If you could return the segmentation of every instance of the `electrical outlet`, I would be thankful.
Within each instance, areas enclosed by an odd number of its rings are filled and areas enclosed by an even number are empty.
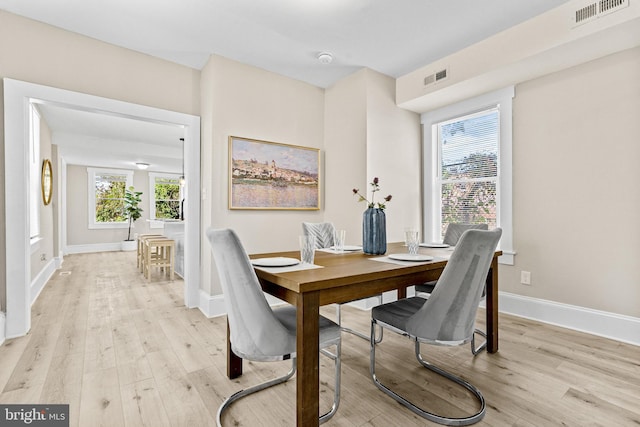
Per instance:
[[[528,271],[521,271],[521,284],[527,285],[531,285],[531,273]]]
[[[44,253],[40,255],[40,260],[42,261],[46,261],[46,253],[45,255]]]

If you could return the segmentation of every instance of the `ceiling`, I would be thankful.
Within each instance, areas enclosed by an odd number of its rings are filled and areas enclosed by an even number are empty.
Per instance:
[[[198,69],[205,65],[210,55],[215,54],[325,88],[351,73],[365,67],[396,78],[560,5],[569,0],[534,0],[524,1],[502,0],[193,0],[109,0],[0,0],[1,9],[100,40]],[[150,150],[144,144],[153,144],[161,139],[155,131],[149,129],[149,139],[139,133],[152,125],[136,124],[122,118],[99,118],[97,114],[64,109],[58,106],[45,106],[44,116],[55,133],[83,133],[84,140],[111,141],[141,141],[141,152]],[[330,52],[334,60],[328,64],[321,64],[317,56],[322,52]],[[167,141],[176,139],[176,134],[165,129]],[[69,124],[73,119],[82,120],[82,126]],[[129,151],[129,163],[138,159]],[[115,157],[118,148],[116,144],[110,147]],[[130,149],[132,144],[119,144]],[[109,130],[109,123],[118,130]]]
[[[148,171],[183,173],[183,143],[180,138],[184,138],[184,130],[182,126],[164,123],[146,121],[134,118],[77,109],[50,103],[39,103],[38,108],[54,135],[55,141],[67,164],[101,167],[129,169],[133,168],[137,162],[150,164]]]

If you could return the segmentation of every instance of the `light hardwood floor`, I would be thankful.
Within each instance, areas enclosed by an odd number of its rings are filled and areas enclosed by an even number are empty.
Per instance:
[[[135,253],[117,252],[66,256],[62,269],[56,272],[32,308],[32,331],[25,337],[6,341],[0,348],[0,403],[69,403],[71,426],[213,426],[219,403],[232,392],[287,371],[289,363],[245,363],[245,375],[232,382],[225,377],[225,317],[208,319],[198,310],[183,307],[183,281],[147,281],[136,271]],[[481,389],[488,404],[487,415],[477,426],[640,426],[640,348],[511,316],[500,315],[500,352],[472,357],[468,346],[454,348],[422,347],[427,359],[466,378]],[[342,399],[339,411],[326,426],[412,426],[433,425],[408,411],[375,388],[370,379],[368,343],[350,334],[343,334]],[[426,407],[452,415],[475,409],[471,396],[418,366],[409,341],[388,331],[379,352],[378,376]],[[223,422],[230,426],[273,426],[294,425],[295,381],[286,384],[252,395],[232,406]],[[334,382],[331,361],[321,356],[321,411],[329,407]],[[368,331],[369,313],[343,306],[344,322],[362,331]],[[333,316],[333,309],[328,306],[322,313]]]

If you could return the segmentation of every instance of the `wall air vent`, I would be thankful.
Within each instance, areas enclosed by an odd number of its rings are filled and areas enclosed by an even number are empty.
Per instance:
[[[588,21],[596,18],[597,14],[597,3],[592,3],[575,11],[575,21],[574,21],[576,25],[582,24],[586,21]]]
[[[584,24],[598,18],[599,17],[619,10],[628,6],[629,4],[629,0],[599,0],[594,2],[592,1],[575,10],[573,22],[574,27],[580,25]]]
[[[427,86],[438,82],[443,80],[447,78],[448,74],[448,70],[446,68],[435,73],[429,75],[424,78],[424,85]]]
[[[629,6],[629,0],[599,0],[599,9],[598,11],[599,15],[602,15],[617,11],[622,8]]]

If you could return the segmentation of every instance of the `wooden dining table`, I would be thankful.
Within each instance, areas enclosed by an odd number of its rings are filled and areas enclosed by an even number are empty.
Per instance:
[[[433,256],[433,260],[426,262],[399,262],[387,259],[389,254],[407,253],[403,243],[390,243],[387,248],[386,255],[367,255],[361,251],[334,253],[317,250],[315,256],[314,265],[321,267],[284,272],[272,268],[268,269],[256,268],[255,270],[264,291],[295,306],[297,310],[297,334],[296,425],[300,427],[319,426],[319,306],[335,303],[343,303],[377,295],[384,292],[396,290],[398,299],[406,297],[406,287],[437,279],[442,272],[452,252],[451,248],[420,248],[418,253]],[[498,352],[498,257],[503,253],[496,250],[487,279],[486,300],[487,352],[492,353]],[[235,378],[242,374],[242,359],[232,353],[227,330],[227,374],[229,378]],[[253,254],[249,258],[278,257],[299,258],[299,251]]]

